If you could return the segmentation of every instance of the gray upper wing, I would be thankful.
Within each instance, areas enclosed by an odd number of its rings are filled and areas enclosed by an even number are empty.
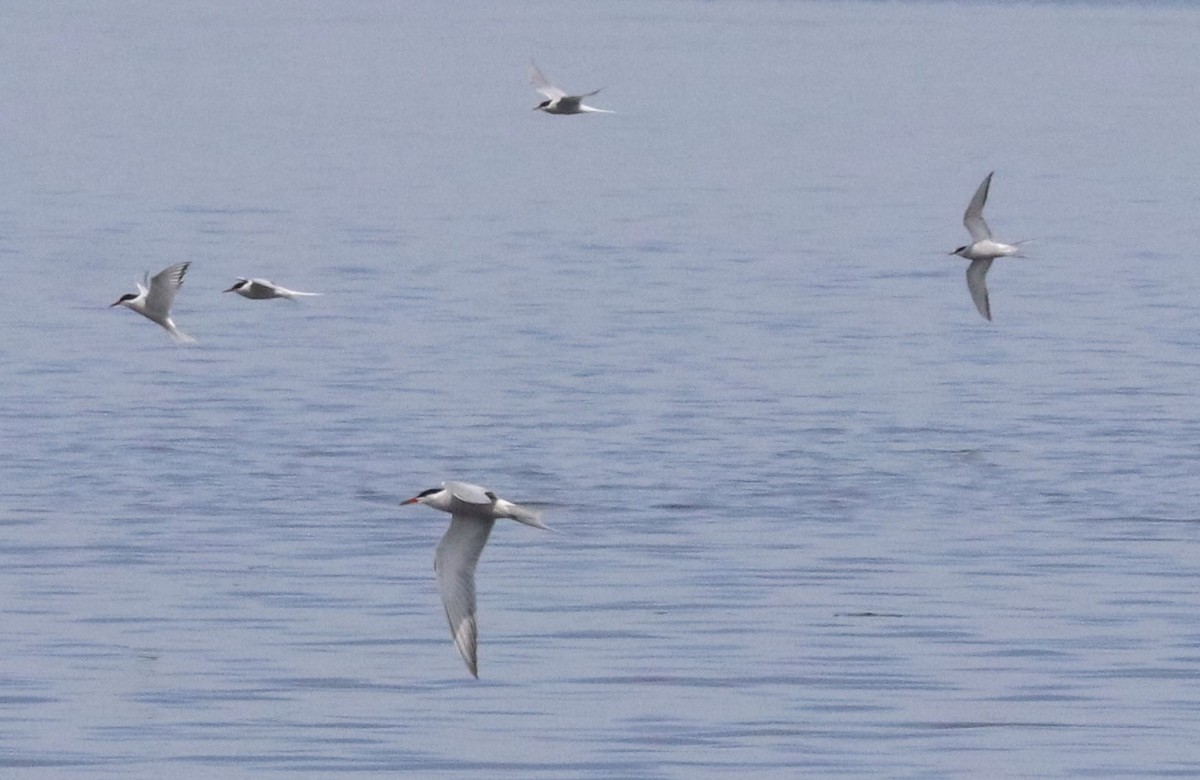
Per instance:
[[[992,234],[982,215],[983,209],[987,199],[991,180],[994,172],[987,175],[973,196],[964,214],[963,222],[971,237],[974,242],[990,239]]]
[[[488,505],[493,502],[493,497],[486,488],[474,484],[456,481],[445,481],[443,485],[455,499],[469,504]]]
[[[968,287],[974,302],[981,315],[990,321],[991,319],[989,299],[986,284],[986,275],[993,261],[993,259],[974,259],[968,267],[966,273]]]
[[[161,271],[149,280],[149,293],[146,300],[146,307],[147,311],[160,314],[164,316],[168,314],[174,298],[182,283],[184,276],[190,265],[190,261],[173,265]]]
[[[531,60],[529,71],[530,80],[536,91],[551,100],[559,98],[566,97],[566,93],[562,90],[552,84],[542,72],[537,67],[535,63]]]
[[[454,642],[460,654],[473,676],[478,677],[475,571],[478,560],[494,525],[494,520],[454,515],[449,528],[437,547],[435,565],[438,585]]]

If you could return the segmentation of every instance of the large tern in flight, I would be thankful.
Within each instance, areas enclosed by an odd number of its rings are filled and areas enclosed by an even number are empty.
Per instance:
[[[994,259],[999,257],[1020,256],[1019,244],[1005,244],[993,240],[991,231],[983,217],[982,212],[987,199],[991,181],[994,171],[985,177],[972,198],[964,214],[963,222],[971,237],[973,243],[958,248],[948,254],[958,255],[972,261],[966,270],[967,284],[973,300],[980,314],[988,320],[992,320],[986,281],[986,276]]]
[[[464,482],[446,481],[440,487],[426,490],[401,504],[423,504],[452,514],[450,527],[437,546],[435,561],[436,578],[455,645],[472,675],[478,679],[475,571],[478,560],[497,519],[508,518],[538,528],[547,529],[540,519],[540,514],[498,497],[495,493],[482,487]]]
[[[582,100],[598,93],[601,89],[575,96],[568,95],[561,89],[552,84],[531,60],[529,71],[530,80],[536,90],[547,99],[534,108],[550,114],[569,115],[584,113],[614,113],[614,112],[585,105]]]

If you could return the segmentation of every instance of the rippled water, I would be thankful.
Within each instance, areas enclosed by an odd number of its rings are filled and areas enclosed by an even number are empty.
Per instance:
[[[1190,776],[1200,773],[1200,660],[1197,255],[1200,12],[1187,6],[1122,4],[536,2],[517,4],[29,5],[3,12],[0,243],[5,279],[0,336],[0,767],[6,777],[203,777],[358,774],[516,778]],[[499,525],[479,567],[481,681],[470,680],[449,639],[430,566],[446,516],[396,502],[451,477],[544,505],[555,533]],[[1034,238],[1029,259],[997,262],[989,278],[994,324],[976,315],[963,280],[961,212],[981,177],[996,169],[986,216],[1001,239]],[[105,308],[143,274],[184,259],[194,261],[174,313],[199,344],[182,348],[133,312]],[[545,117],[524,77],[530,55],[564,89],[591,90],[613,116]],[[219,293],[241,274],[326,294],[303,303],[253,302]]]

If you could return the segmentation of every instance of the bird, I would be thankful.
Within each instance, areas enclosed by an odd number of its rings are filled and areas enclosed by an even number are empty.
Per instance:
[[[303,292],[288,289],[264,279],[250,279],[239,277],[237,283],[222,292],[235,292],[245,298],[258,300],[276,298],[284,298],[294,301],[299,297],[309,297],[322,295],[321,293]]]
[[[169,266],[151,278],[147,271],[143,283],[137,283],[138,292],[124,294],[109,307],[122,305],[142,315],[163,327],[179,342],[192,342],[196,340],[179,330],[170,315],[170,308],[190,265],[190,261]]]
[[[1022,256],[1018,247],[1024,241],[1013,244],[1001,243],[993,240],[991,231],[982,215],[994,171],[988,174],[975,192],[964,214],[963,223],[972,238],[971,244],[958,247],[948,254],[963,257],[972,261],[966,271],[967,284],[973,300],[980,314],[987,320],[992,321],[986,281],[986,275],[994,259],[999,257]]]
[[[614,112],[585,105],[582,100],[598,93],[600,89],[577,96],[568,95],[561,89],[552,84],[538,68],[535,63],[531,60],[529,72],[530,79],[536,91],[547,99],[533,108],[550,114],[569,115],[584,113],[614,113]]]
[[[484,487],[459,481],[446,481],[439,487],[425,490],[400,504],[423,504],[452,514],[450,526],[438,544],[435,556],[435,571],[439,589],[454,642],[470,673],[478,680],[475,571],[478,560],[497,519],[508,518],[541,529],[550,530],[542,523],[539,513],[503,499]]]

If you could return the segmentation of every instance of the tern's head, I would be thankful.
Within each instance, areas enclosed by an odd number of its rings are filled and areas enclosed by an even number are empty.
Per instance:
[[[425,490],[410,499],[401,502],[401,505],[414,504],[414,503],[429,504],[446,491],[445,487],[438,487]]]
[[[964,256],[964,253],[969,249],[969,245],[964,245],[959,247],[952,251],[947,254],[951,255],[955,255]]]
[[[222,292],[236,292],[240,290],[249,284],[248,280],[239,278],[235,284],[229,288]]]
[[[550,105],[552,101],[548,99],[539,104],[540,105],[535,106],[533,110],[546,110]]]
[[[139,294],[133,293],[128,293],[121,296],[117,301],[110,305],[110,308],[120,305],[126,304],[135,300],[139,297]]]

